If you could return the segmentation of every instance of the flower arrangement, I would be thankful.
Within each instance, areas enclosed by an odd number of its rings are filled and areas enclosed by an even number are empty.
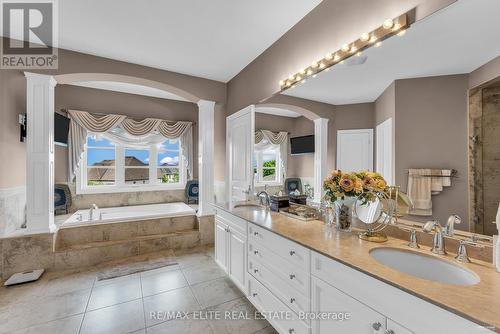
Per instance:
[[[324,180],[325,199],[334,202],[338,199],[343,199],[346,197],[356,197],[372,191],[381,192],[386,192],[388,188],[387,183],[380,173],[365,171],[344,173],[339,170],[333,170],[328,177]]]

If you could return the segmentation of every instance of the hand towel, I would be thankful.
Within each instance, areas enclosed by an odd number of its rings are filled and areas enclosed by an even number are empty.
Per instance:
[[[451,177],[442,177],[442,185],[443,187],[447,187],[451,186]],[[440,171],[443,176],[451,176],[452,172],[452,170],[448,169],[444,169]]]
[[[431,169],[409,169],[408,176],[408,190],[407,188],[408,195],[412,202],[414,207],[410,210],[410,214],[416,215],[427,216],[432,216],[432,200],[431,195],[432,191],[431,189],[432,177],[427,177],[424,175],[431,175]]]

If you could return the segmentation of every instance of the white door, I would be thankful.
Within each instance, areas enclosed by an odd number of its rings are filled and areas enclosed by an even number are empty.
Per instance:
[[[386,318],[382,315],[330,285],[319,279],[313,276],[312,279],[312,314],[335,313],[342,313],[349,314],[349,319],[342,320],[326,319],[321,320],[317,319],[311,321],[312,330],[312,334],[327,334],[340,333],[371,334],[378,333],[383,334],[385,330]]]
[[[389,185],[394,185],[394,151],[393,128],[393,124],[392,117],[380,124],[376,126],[376,166],[375,170],[383,176]]]
[[[337,169],[348,172],[366,170],[373,170],[373,129],[361,129],[357,130],[339,130],[337,134]]]
[[[228,249],[227,243],[228,235],[228,226],[221,221],[216,216],[215,233],[215,260],[224,271],[227,271]]]
[[[242,291],[246,291],[246,265],[245,261],[246,257],[246,240],[245,236],[237,232],[230,228],[229,237],[229,252],[228,273],[229,275],[235,283]]]
[[[229,201],[238,201],[245,200],[248,193],[253,191],[253,179],[252,160],[254,144],[254,121],[255,107],[252,105],[228,117],[226,124],[226,154],[227,164],[228,196]]]

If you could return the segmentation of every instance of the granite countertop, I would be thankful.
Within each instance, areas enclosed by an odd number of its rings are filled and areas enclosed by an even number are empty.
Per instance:
[[[228,203],[222,203],[214,206],[221,209],[297,243],[380,280],[443,308],[465,318],[494,330],[500,333],[500,275],[490,263],[472,259],[472,263],[460,265],[473,271],[480,277],[480,283],[470,286],[457,286],[425,280],[403,273],[381,264],[369,255],[370,250],[380,247],[392,247],[410,250],[433,256],[427,246],[420,249],[410,249],[407,245],[409,241],[389,237],[388,241],[384,243],[376,243],[360,240],[356,233],[349,233],[341,232],[327,233],[332,229],[319,220],[305,221],[288,217],[278,213],[242,206],[234,208]],[[454,259],[454,253],[437,257],[458,264]]]

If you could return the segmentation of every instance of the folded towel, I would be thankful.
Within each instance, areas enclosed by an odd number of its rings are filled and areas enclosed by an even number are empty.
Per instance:
[[[442,177],[442,183],[443,187],[447,187],[451,186],[451,177]],[[444,169],[440,171],[443,176],[451,176],[452,174],[452,170],[448,169]]]
[[[407,193],[413,204],[413,208],[410,210],[410,214],[417,215],[428,216],[432,216],[432,200],[431,196],[432,192],[431,184],[433,178],[429,177],[425,177],[424,175],[431,175],[432,170],[428,169],[409,169],[408,176],[408,186]]]

